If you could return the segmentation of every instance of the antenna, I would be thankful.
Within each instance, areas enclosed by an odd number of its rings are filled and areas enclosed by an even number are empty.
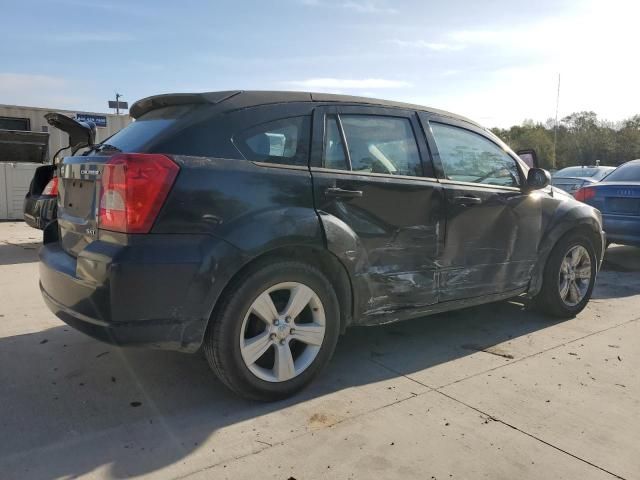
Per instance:
[[[553,160],[553,168],[556,169],[556,158],[557,150],[556,152],[557,142],[558,120],[559,99],[560,95],[560,74],[559,72],[558,77],[557,93],[556,104],[555,116],[554,133],[554,140],[553,149],[554,153]]]

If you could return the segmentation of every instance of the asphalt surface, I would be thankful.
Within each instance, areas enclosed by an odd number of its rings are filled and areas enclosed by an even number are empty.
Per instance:
[[[99,478],[143,477],[205,479],[413,478],[420,479],[540,479],[640,478],[640,248],[610,246],[593,298],[586,310],[575,319],[560,322],[527,310],[518,302],[504,302],[382,327],[350,329],[340,341],[336,355],[325,373],[309,388],[291,400],[270,404],[255,404],[238,399],[217,381],[201,356],[149,350],[121,349],[102,344],[67,327],[45,308],[38,289],[37,252],[41,233],[17,222],[0,222],[0,479]]]

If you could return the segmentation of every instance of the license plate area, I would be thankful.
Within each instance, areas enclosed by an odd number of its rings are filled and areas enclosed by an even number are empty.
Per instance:
[[[606,210],[612,213],[624,214],[631,215],[640,215],[640,198],[606,198]]]
[[[96,182],[91,180],[81,179],[64,179],[64,193],[61,199],[62,206],[60,205],[66,214],[84,219],[91,219],[94,217],[93,213],[95,210],[95,190]]]

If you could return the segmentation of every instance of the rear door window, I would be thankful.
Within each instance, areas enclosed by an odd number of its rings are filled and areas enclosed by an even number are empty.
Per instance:
[[[238,134],[233,136],[233,143],[247,160],[270,163],[299,166],[307,166],[309,157],[310,121],[310,116],[298,116],[272,121],[255,126]]]
[[[347,146],[352,171],[357,172],[387,174],[409,176],[422,176],[422,169],[419,151],[411,123],[407,118],[376,115],[341,114],[340,118]],[[337,124],[332,115],[327,117],[324,156],[324,167],[329,168],[349,169],[347,161],[340,156],[345,154]]]

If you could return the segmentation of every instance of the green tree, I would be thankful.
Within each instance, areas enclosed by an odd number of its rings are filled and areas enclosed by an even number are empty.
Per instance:
[[[509,145],[513,150],[532,149],[536,151],[541,168],[551,168],[554,160],[553,143],[553,131],[549,131],[543,124],[535,124],[531,121],[527,121],[520,126],[514,126],[507,130],[498,129],[494,129],[493,132]]]
[[[554,119],[548,119],[544,124],[526,120],[520,125],[505,129],[496,128],[492,131],[515,150],[532,148],[536,150],[541,166],[550,169],[555,162],[557,168],[575,165],[590,165],[600,160],[602,165],[616,166],[632,159],[640,158],[640,113],[617,124],[600,120],[595,112],[589,111],[571,113],[559,122],[557,130],[556,146],[554,150],[555,124]]]

